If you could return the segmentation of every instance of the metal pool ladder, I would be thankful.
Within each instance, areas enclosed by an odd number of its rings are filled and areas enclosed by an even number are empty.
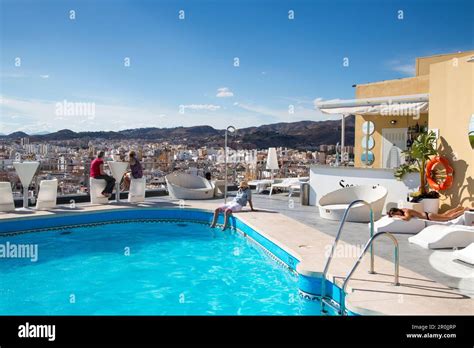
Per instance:
[[[389,232],[379,232],[371,237],[366,244],[364,248],[356,262],[353,266],[349,273],[346,277],[343,283],[340,293],[340,314],[345,316],[345,294],[348,283],[354,272],[355,272],[359,265],[368,248],[372,246],[372,244],[378,237],[382,235],[386,235],[393,241],[394,245],[394,281],[393,286],[400,286],[399,279],[399,248],[397,239]]]
[[[348,206],[345,211],[336,236],[332,246],[331,251],[328,257],[323,271],[321,287],[321,296],[322,304],[332,305],[329,298],[329,304],[326,300],[326,286],[327,274],[338,243],[345,223],[350,210],[353,206],[360,203],[369,207],[370,215],[370,237],[361,254],[343,283],[343,289],[341,289],[341,297],[342,301],[339,306],[339,313],[344,316],[345,310],[345,305],[344,292],[347,285],[348,281],[358,266],[362,258],[366,253],[368,248],[370,248],[370,266],[369,273],[373,274],[376,273],[374,269],[374,252],[372,243],[379,235],[386,234],[394,241],[395,247],[395,285],[399,285],[398,280],[399,258],[398,247],[398,243],[396,239],[392,234],[385,232],[378,233],[374,236],[374,225],[373,210],[370,204],[364,200],[354,200]]]

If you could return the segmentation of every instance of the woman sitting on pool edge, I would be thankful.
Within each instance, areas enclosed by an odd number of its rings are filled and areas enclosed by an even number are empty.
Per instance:
[[[215,227],[219,213],[222,212],[224,213],[224,224],[222,230],[226,229],[228,225],[229,218],[232,213],[238,212],[242,210],[242,208],[246,206],[248,201],[251,211],[257,211],[253,208],[252,199],[252,194],[248,184],[246,181],[241,181],[237,193],[232,202],[222,205],[216,209],[215,209],[211,227]]]
[[[429,220],[434,221],[448,221],[456,218],[464,214],[464,212],[470,210],[469,208],[465,208],[460,205],[443,213],[431,213],[425,212],[423,213],[412,209],[402,208],[404,209],[395,208],[391,208],[388,213],[388,216],[391,217],[399,218],[403,220],[408,221],[413,217],[421,219]]]

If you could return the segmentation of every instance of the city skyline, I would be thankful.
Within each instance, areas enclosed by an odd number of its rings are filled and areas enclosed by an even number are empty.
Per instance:
[[[31,134],[68,129],[75,131],[116,130],[146,127],[166,127],[208,125],[221,130],[231,123],[239,128],[280,122],[315,121],[336,118],[321,114],[314,107],[315,99],[353,98],[352,84],[369,82],[365,77],[370,69],[371,81],[414,76],[415,57],[472,49],[472,25],[464,14],[468,1],[436,1],[426,7],[423,0],[411,3],[358,1],[329,2],[289,1],[262,2],[233,1],[222,3],[214,1],[185,2],[177,1],[122,1],[94,3],[89,1],[45,2],[1,0],[1,37],[0,134],[22,131]],[[70,114],[58,106],[70,103],[90,111]]]

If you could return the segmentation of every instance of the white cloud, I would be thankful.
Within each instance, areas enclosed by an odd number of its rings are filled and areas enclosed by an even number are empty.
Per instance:
[[[280,99],[285,101],[286,102],[291,102],[292,104],[296,104],[307,105],[307,106],[311,105],[314,101],[312,98],[306,97],[300,97],[296,96],[298,97],[280,97]]]
[[[413,63],[409,63],[396,59],[387,62],[388,67],[393,71],[397,72],[409,77],[415,75],[415,62],[414,64],[415,59],[412,59]]]
[[[319,97],[313,100],[313,105],[316,110],[319,110],[319,103],[324,101],[324,103],[331,102],[336,102],[341,101],[344,99],[337,98],[333,99],[329,99],[325,100],[323,98]]]
[[[197,110],[202,110],[215,111],[221,108],[219,107],[221,106],[210,104],[190,104],[188,105],[182,105],[180,106],[184,109]]]
[[[111,130],[117,130],[125,128],[136,128],[136,123],[142,123],[146,124],[150,127],[157,126],[166,119],[165,115],[172,114],[174,110],[168,110],[160,108],[133,107],[115,104],[94,103],[90,100],[85,99],[79,100],[67,100],[67,102],[78,103],[89,103],[94,105],[93,113],[85,113],[81,115],[65,113],[58,113],[58,104],[64,103],[64,100],[55,100],[23,99],[12,97],[0,96],[0,106],[1,112],[0,133],[9,133],[17,131],[23,131],[27,133],[36,133],[39,131],[53,131],[66,128],[76,131]]]
[[[191,111],[193,117],[180,113],[176,106],[166,107],[158,105],[144,105],[136,106],[110,100],[101,100],[95,97],[68,98],[67,102],[81,104],[85,103],[94,104],[93,113],[87,112],[82,115],[72,114],[68,112],[58,112],[58,103],[64,103],[64,100],[51,100],[29,99],[0,95],[0,133],[8,134],[17,131],[23,131],[30,134],[45,131],[54,131],[67,128],[74,131],[117,130],[145,127],[162,127],[191,126],[207,124],[217,128],[225,128],[231,116],[226,114],[219,114],[224,112],[220,106],[211,104],[193,104],[179,106]],[[252,120],[246,119],[244,124],[248,124]]]
[[[226,87],[221,87],[223,88],[218,88],[217,91],[216,97],[220,97],[222,98],[229,97],[233,97],[234,95],[234,94],[230,89]]]
[[[399,65],[392,68],[392,70],[396,71],[408,76],[414,76],[415,74],[415,65],[413,64],[407,64],[403,65]]]
[[[301,105],[296,105],[290,104],[285,108],[277,109],[259,105],[242,103],[234,103],[235,106],[249,112],[259,115],[263,115],[271,118],[272,122],[292,122],[306,120],[310,120],[317,121],[330,118],[332,117],[323,114],[318,110],[311,108],[305,107]]]
[[[28,76],[23,73],[2,73],[1,76],[3,78],[24,78]]]
[[[38,75],[29,73],[17,72],[13,73],[2,73],[1,76],[3,78],[10,78],[14,79],[21,78],[35,79],[36,78],[47,79],[51,76],[48,74],[42,74]]]
[[[167,106],[126,104],[122,101],[106,100],[101,100],[95,97],[68,98],[66,102],[81,103],[94,103],[95,107],[93,115],[76,116],[65,113],[57,114],[57,103],[61,103],[65,100],[51,100],[29,99],[0,95],[0,133],[7,134],[17,131],[23,131],[30,134],[46,131],[51,132],[66,128],[76,131],[94,131],[98,130],[113,131],[136,128],[153,127],[165,128],[170,127],[184,126],[209,125],[218,129],[224,129],[230,124],[240,128],[278,122],[290,122],[304,120],[315,120],[332,119],[309,106],[295,104],[293,113],[289,112],[289,106],[279,102],[280,107],[258,105],[250,103],[242,103],[236,102],[227,110],[218,105],[210,104],[196,104],[180,105],[179,109],[174,105]],[[182,108],[188,110],[189,114],[179,113]]]

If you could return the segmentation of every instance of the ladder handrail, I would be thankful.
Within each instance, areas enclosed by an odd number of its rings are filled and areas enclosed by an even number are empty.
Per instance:
[[[378,237],[382,235],[386,235],[393,241],[394,245],[394,282],[393,286],[399,286],[399,247],[397,239],[389,232],[378,232],[369,239],[359,257],[353,266],[351,270],[345,279],[341,288],[340,295],[340,307],[341,315],[344,315],[345,309],[345,294],[348,283],[351,277],[358,267],[361,261],[367,250]]]
[[[345,223],[350,210],[355,204],[361,203],[368,206],[370,211],[370,238],[372,238],[374,230],[373,211],[371,204],[364,200],[358,199],[360,200],[355,200],[350,203],[346,209],[340,224],[339,229],[332,246],[330,254],[327,259],[323,272],[322,276],[321,293],[321,297],[324,298],[326,294],[325,290],[326,288],[326,283],[327,273],[335,251],[338,242],[340,238],[343,227]],[[370,273],[375,273],[374,268],[374,256],[373,249],[371,246],[371,256]]]

